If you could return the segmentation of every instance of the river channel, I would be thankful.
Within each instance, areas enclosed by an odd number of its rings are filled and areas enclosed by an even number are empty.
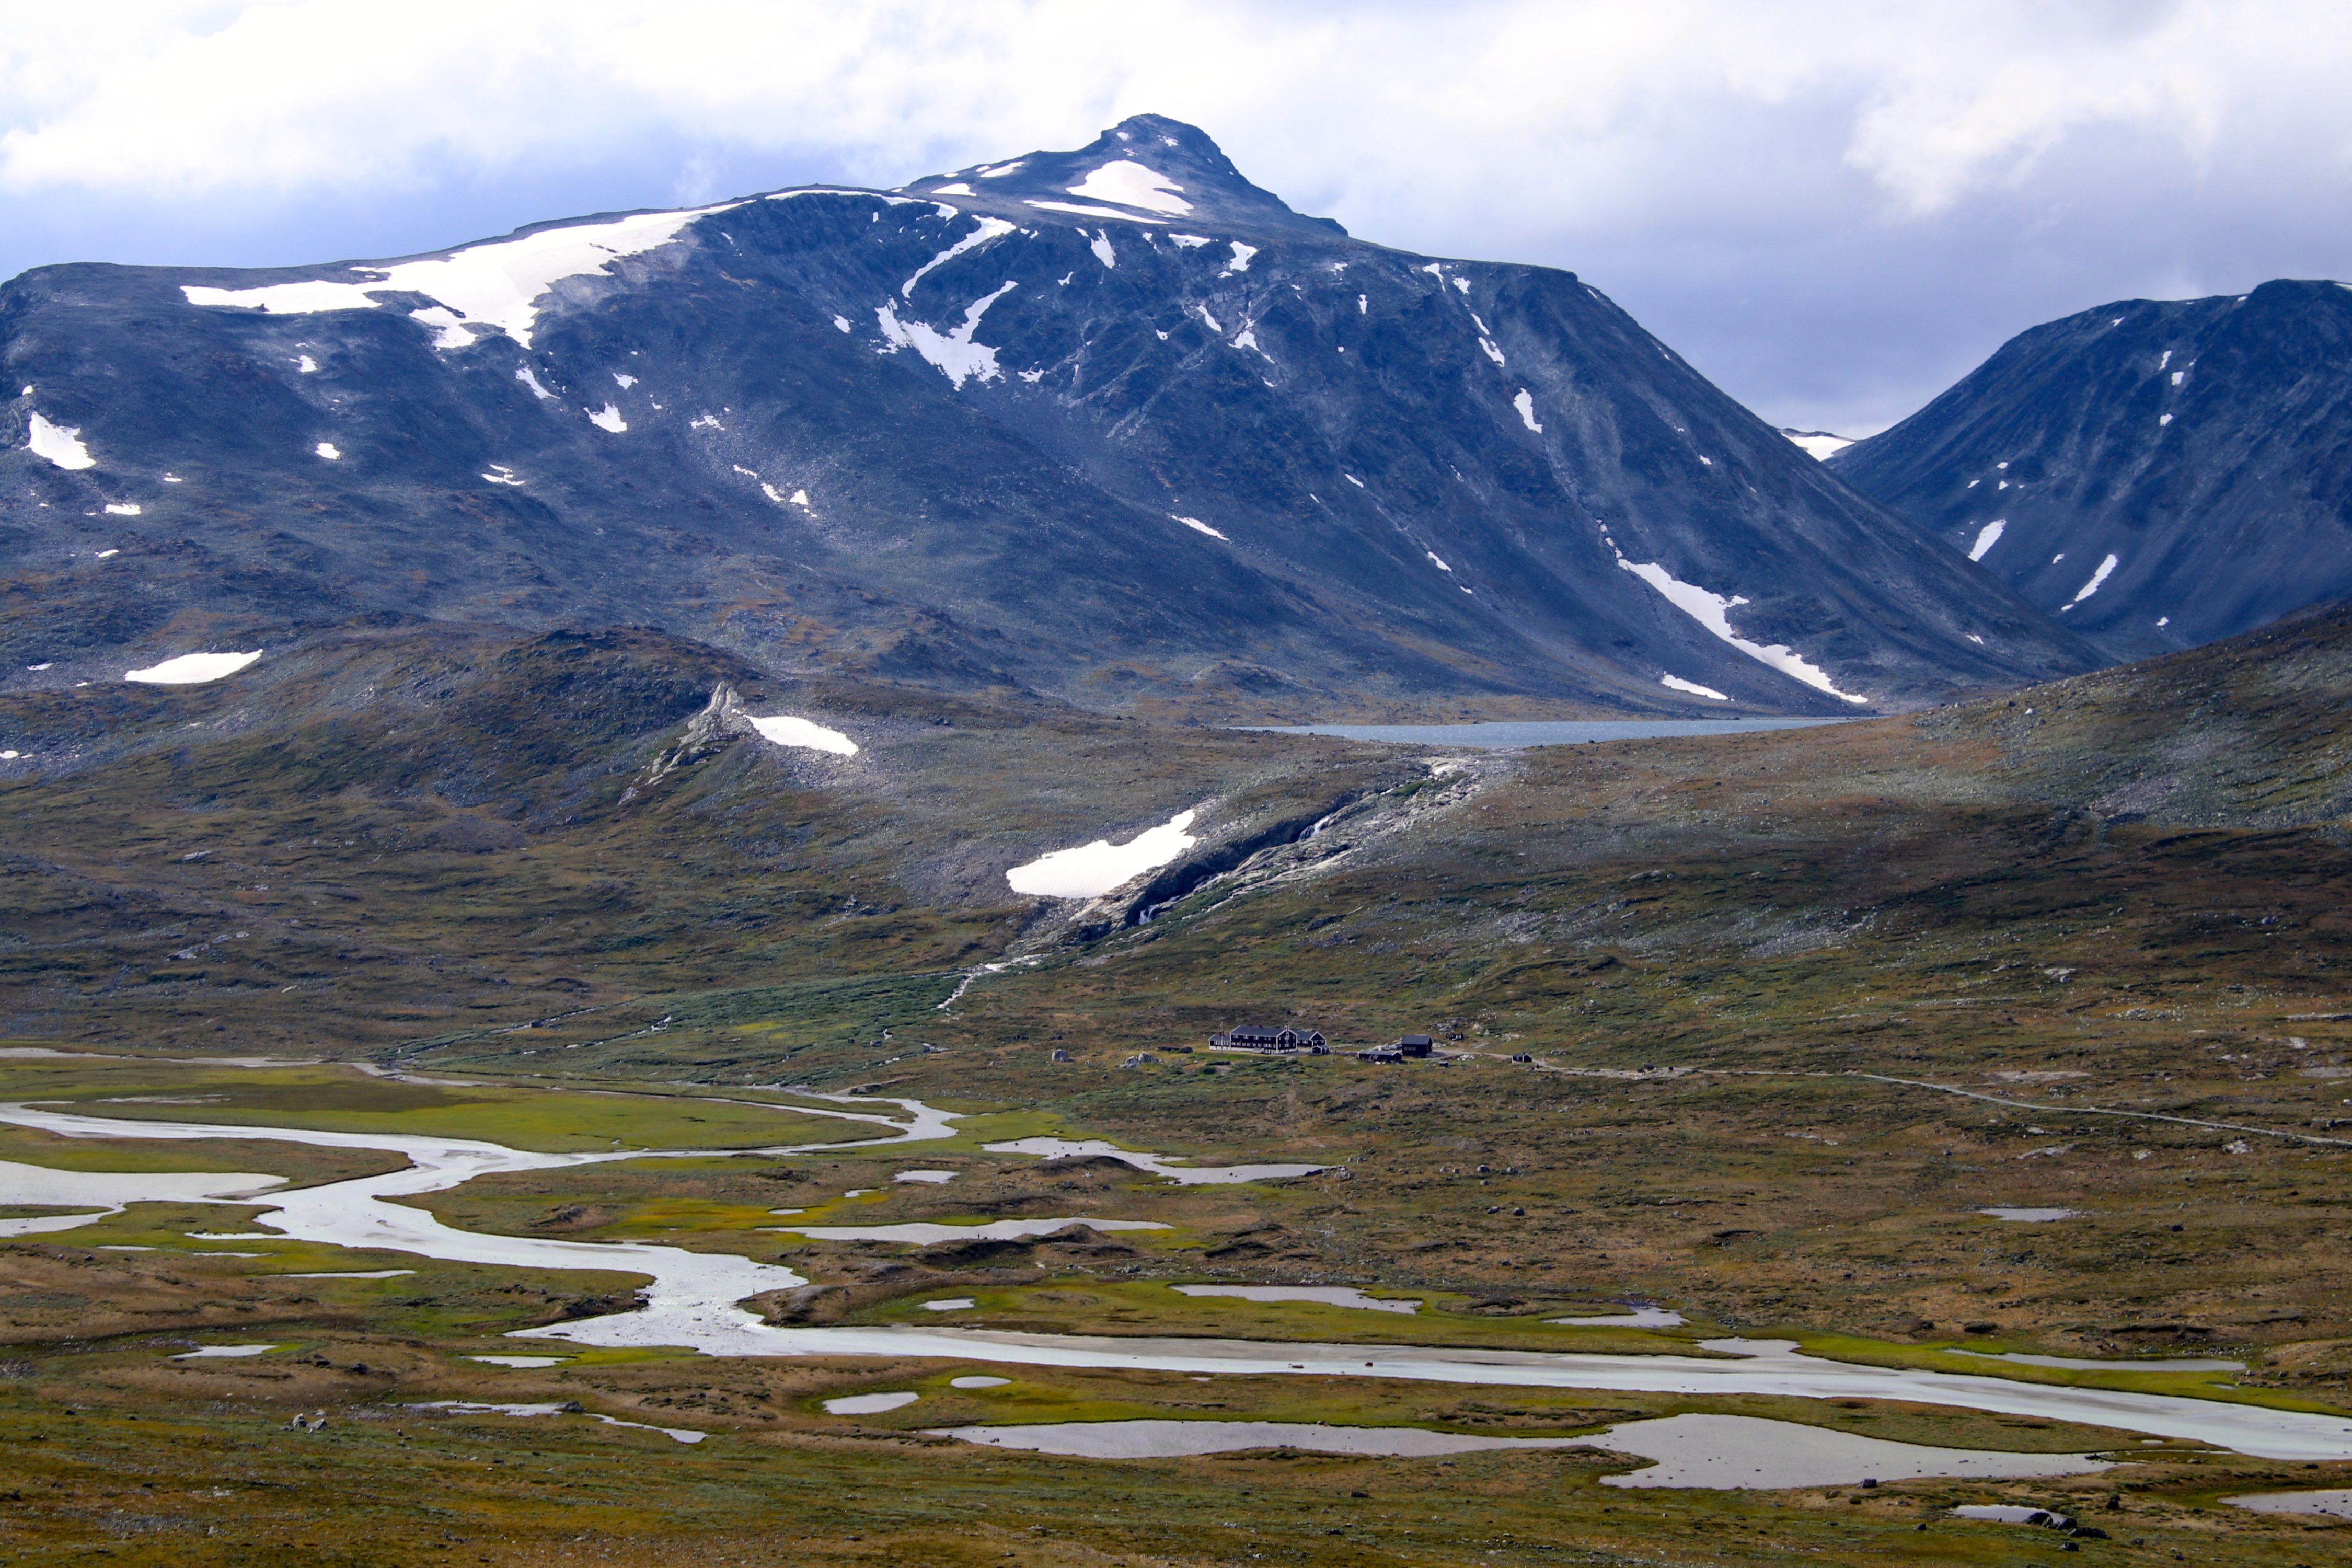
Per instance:
[[[255,1222],[292,1239],[495,1267],[621,1271],[648,1278],[640,1310],[522,1331],[512,1337],[609,1347],[676,1346],[716,1356],[919,1356],[1014,1365],[1152,1370],[1201,1373],[1337,1376],[1721,1396],[1758,1394],[1900,1400],[2113,1427],[2280,1460],[2325,1461],[2352,1458],[2352,1419],[2190,1397],[2014,1382],[1998,1376],[1846,1363],[1801,1353],[1790,1341],[1710,1340],[1698,1346],[1715,1355],[1639,1355],[1163,1337],[1061,1335],[940,1326],[777,1327],[738,1305],[747,1298],[806,1283],[794,1269],[746,1258],[645,1243],[574,1241],[462,1231],[394,1199],[454,1188],[480,1176],[626,1160],[698,1157],[729,1150],[541,1154],[478,1140],[99,1118],[20,1104],[0,1106],[0,1121],[69,1137],[266,1142],[397,1152],[410,1163],[403,1170],[299,1189],[222,1198],[264,1210]],[[756,1151],[779,1157],[952,1138],[954,1116],[913,1100],[819,1096],[848,1110],[778,1109],[869,1121],[889,1131],[876,1139]],[[141,1200],[121,1173],[110,1173],[94,1207]],[[154,1198],[182,1199],[187,1177],[159,1173]],[[0,1165],[0,1203],[9,1202],[6,1167]]]

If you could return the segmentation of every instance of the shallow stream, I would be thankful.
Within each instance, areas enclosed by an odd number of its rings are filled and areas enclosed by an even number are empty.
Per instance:
[[[476,1233],[450,1227],[425,1210],[385,1200],[450,1189],[480,1176],[633,1159],[693,1157],[710,1151],[537,1153],[476,1140],[95,1118],[23,1104],[0,1106],[0,1121],[66,1136],[172,1140],[224,1139],[395,1151],[411,1162],[400,1171],[236,1200],[265,1209],[258,1222],[293,1239],[358,1248],[394,1249],[449,1261],[509,1268],[619,1271],[649,1278],[641,1310],[526,1330],[511,1337],[610,1347],[679,1346],[710,1354],[924,1357],[1021,1365],[1172,1371],[1198,1374],[1303,1374],[1718,1396],[1757,1394],[1904,1400],[2042,1419],[2081,1422],[2212,1445],[2266,1458],[2304,1461],[2352,1459],[2352,1419],[2213,1400],[2015,1382],[1996,1376],[1841,1363],[1801,1354],[1791,1342],[1715,1340],[1699,1346],[1715,1355],[1635,1355],[1139,1336],[1059,1335],[941,1326],[774,1327],[736,1304],[749,1297],[806,1283],[793,1268],[743,1258],[646,1243],[575,1241]],[[783,1156],[951,1137],[953,1116],[914,1101],[828,1098],[840,1104],[897,1108],[906,1121],[872,1110],[827,1112],[881,1124],[889,1135],[854,1142],[779,1147],[761,1152]],[[153,1182],[152,1198],[184,1202],[191,1194],[187,1174],[92,1174],[93,1208],[143,1200],[138,1183]],[[43,1204],[77,1202],[46,1183]],[[76,1173],[47,1172],[68,1184]]]

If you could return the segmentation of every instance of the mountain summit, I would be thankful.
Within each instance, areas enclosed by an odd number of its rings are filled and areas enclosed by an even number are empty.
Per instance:
[[[14,580],[0,631],[17,683],[89,679],[202,645],[264,646],[318,621],[386,614],[520,626],[650,625],[722,645],[779,673],[851,672],[955,688],[1024,687],[1097,710],[1276,721],[1391,712],[1847,713],[1900,708],[2092,666],[2093,650],[1913,525],[1857,495],[1569,272],[1418,257],[1360,242],[1248,184],[1203,132],[1145,115],[1075,153],[1034,153],[886,190],[800,187],[684,210],[593,216],[414,258],[253,271],[75,266],[37,268],[0,288],[0,354],[16,397],[0,405],[0,555]]]
[[[1025,222],[1040,221],[1043,216],[1125,223],[1166,221],[1236,234],[1325,239],[1346,237],[1347,230],[1333,219],[1299,216],[1278,197],[1251,184],[1210,137],[1196,128],[1164,117],[1140,114],[1108,130],[1087,147],[1072,153],[1038,153],[910,182],[901,192],[954,201],[969,208]]]

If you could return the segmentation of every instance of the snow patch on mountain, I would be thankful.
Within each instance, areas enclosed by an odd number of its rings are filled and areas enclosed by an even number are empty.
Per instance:
[[[1192,210],[1192,204],[1178,194],[1184,189],[1145,165],[1129,158],[1108,163],[1090,173],[1080,184],[1065,188],[1071,195],[1177,216]]]
[[[29,416],[27,445],[30,450],[62,469],[74,470],[86,469],[95,466],[95,461],[81,440],[79,426],[66,427],[52,424],[37,412]]]
[[[1725,596],[1673,577],[1660,563],[1634,563],[1619,554],[1618,566],[1640,577],[1672,604],[1715,636],[1748,656],[1815,689],[1850,703],[1865,704],[1870,699],[1839,689],[1829,674],[1784,645],[1761,645],[1739,637],[1728,624],[1728,609],[1751,602],[1742,595]]]
[[[1199,840],[1187,832],[1197,814],[1188,809],[1161,826],[1143,831],[1124,845],[1103,840],[1048,854],[1006,872],[1007,881],[1016,892],[1040,897],[1086,899],[1099,897],[1133,878],[1171,861]]]
[[[1231,258],[1220,276],[1229,276],[1248,271],[1252,258],[1257,253],[1258,248],[1234,240],[1231,244]]]
[[[151,668],[126,671],[123,678],[128,682],[164,685],[199,684],[219,679],[250,666],[260,658],[264,650],[257,649],[246,652],[199,652],[170,658]]]
[[[1173,520],[1195,531],[1222,541],[1230,542],[1227,536],[1218,530],[1196,518],[1170,514]]]
[[[998,289],[968,306],[961,326],[944,335],[929,325],[918,321],[899,322],[891,305],[887,302],[877,310],[881,331],[893,348],[912,347],[919,355],[946,374],[959,391],[968,378],[984,383],[997,378],[1000,373],[993,348],[972,341],[982,316],[996,300],[1018,286],[1010,279]]]
[[[2065,607],[2069,608],[2088,599],[2098,592],[2118,563],[2118,555],[2107,553],[2093,574],[2075,594]]]
[[[1031,199],[1024,204],[1038,209],[1081,216],[1108,219],[1147,225],[1153,223],[1154,219],[1107,207],[1047,200]]]
[[[409,312],[410,318],[434,330],[433,346],[438,351],[467,347],[471,342],[473,335],[457,315],[446,307],[434,306]]]
[[[1662,684],[1671,689],[1716,700],[1728,700],[1726,694],[1697,683],[1685,679],[1669,673],[1661,673],[1660,679]]]
[[[629,428],[616,405],[607,402],[600,411],[584,411],[591,424],[614,434],[624,433]]]
[[[1853,444],[1853,439],[1823,431],[1801,431],[1791,428],[1782,428],[1780,433],[1818,460],[1826,458]]]
[[[1533,433],[1539,435],[1543,433],[1543,426],[1535,416],[1531,394],[1524,388],[1518,391],[1512,403],[1526,427]]]
[[[2005,519],[1991,521],[1980,529],[1969,552],[1970,562],[1980,562],[2000,540],[2005,529]]]
[[[916,284],[930,271],[953,259],[997,238],[1015,231],[1016,226],[1008,221],[992,217],[979,218],[975,231],[936,255],[902,283],[900,292],[902,298],[909,298]]]
[[[532,370],[526,365],[516,370],[515,378],[525,384],[538,400],[552,400],[555,395],[540,383]]]
[[[840,731],[795,716],[781,715],[763,717],[744,715],[762,738],[778,746],[816,750],[845,756],[856,755],[860,747]]]
[[[1107,269],[1116,269],[1117,263],[1115,249],[1108,238],[1108,230],[1097,233],[1089,242],[1089,248]]]
[[[381,308],[376,293],[417,293],[450,311],[449,322],[427,321],[440,331],[436,348],[463,347],[471,334],[457,335],[457,321],[506,334],[529,348],[541,300],[564,279],[608,274],[613,262],[673,243],[689,223],[739,205],[724,204],[702,208],[632,215],[617,220],[541,230],[517,238],[465,247],[443,257],[352,267],[351,272],[377,275],[357,282],[320,279],[240,290],[190,285],[181,290],[190,304],[201,307],[258,309],[269,314],[293,314]]]

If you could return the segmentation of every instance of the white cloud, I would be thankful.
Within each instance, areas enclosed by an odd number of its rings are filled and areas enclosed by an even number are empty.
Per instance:
[[[517,223],[606,206],[694,202],[820,174],[882,184],[1042,147],[1075,147],[1125,114],[1155,110],[1201,124],[1256,182],[1379,240],[1447,254],[1544,261],[1583,270],[1741,395],[1793,363],[1870,363],[1835,341],[1842,329],[1885,346],[1874,302],[1924,284],[1919,256],[1967,254],[1969,279],[2000,261],[1982,313],[2003,330],[2130,291],[2232,289],[2341,254],[2320,214],[2339,210],[2352,173],[2352,9],[2316,1],[1958,0],[1936,7],[1805,0],[1762,7],[1737,0],[1468,0],[1454,6],[1184,0],[878,0],[856,7],[800,0],[414,0],[394,13],[326,0],[150,4],[10,8],[0,39],[0,229],[45,203],[80,212],[192,203],[233,248],[232,210],[271,214],[273,246],[301,223],[417,195],[444,218],[486,185],[562,192],[561,205],[514,213]],[[1793,402],[1769,409],[1779,422],[1853,430],[1853,409]],[[1942,313],[1970,356],[1989,346],[1977,318],[1949,300]],[[219,258],[282,261],[353,254],[327,228],[301,253]],[[480,236],[416,232],[416,250]],[[2271,218],[2295,238],[2263,247]]]
[[[1811,99],[1846,104],[1844,158],[1908,211],[1930,212],[2017,173],[2066,137],[2104,125],[2157,138],[2194,154],[2286,97],[2345,120],[2336,101],[2348,40],[2341,8],[2302,1],[2057,6],[2008,0],[1897,8],[1817,0],[1765,7],[1718,0],[1325,7],[1138,0],[1114,10],[1075,0],[906,0],[854,7],[780,0],[412,2],[397,16],[331,0],[246,4],[150,4],[127,22],[121,7],[15,9],[0,54],[0,181],[17,191],[55,184],[155,194],[233,190],[294,191],[605,154],[651,130],[718,144],[832,149],[850,163],[898,166],[937,148],[986,157],[1071,140],[1122,114],[1150,109],[1198,120],[1271,168],[1305,162],[1316,183],[1376,190],[1445,170],[1488,192],[1499,169],[1523,188],[1624,198],[1669,121],[1746,107],[1798,117]],[[710,163],[687,159],[680,187],[705,197]]]

